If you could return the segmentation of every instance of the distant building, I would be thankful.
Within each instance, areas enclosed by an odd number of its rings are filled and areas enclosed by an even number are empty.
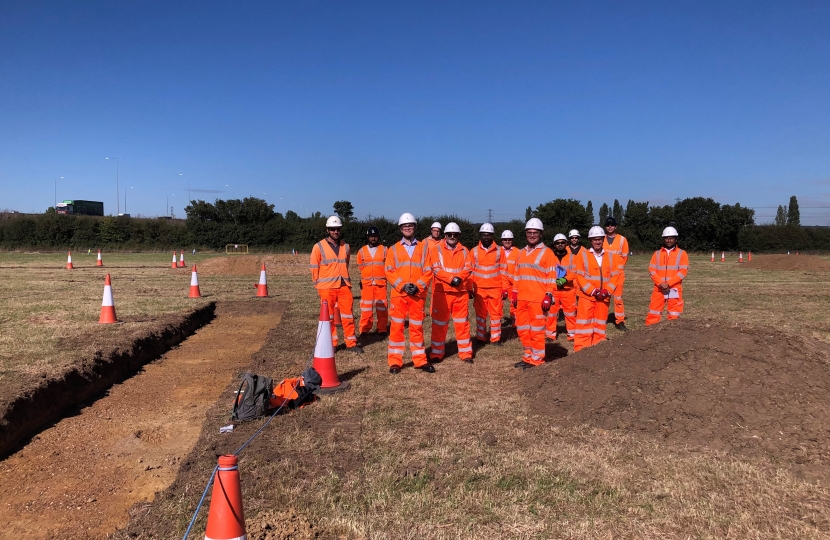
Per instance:
[[[96,201],[74,200],[65,200],[61,203],[57,203],[56,213],[61,214],[89,215],[96,216],[104,216],[104,203]]]

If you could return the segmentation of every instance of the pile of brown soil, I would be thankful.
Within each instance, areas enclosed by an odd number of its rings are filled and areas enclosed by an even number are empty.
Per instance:
[[[679,320],[652,326],[568,356],[548,369],[523,377],[534,413],[555,416],[562,425],[590,424],[607,429],[618,429],[642,433],[685,445],[704,446],[744,455],[765,456],[782,465],[797,466],[806,473],[827,475],[830,453],[830,346],[808,338],[784,335],[772,329],[727,328],[689,320]],[[527,382],[542,373],[546,374],[534,384]]]
[[[830,271],[830,261],[825,260],[816,256],[808,255],[792,255],[764,255],[754,256],[752,261],[743,263],[743,267],[747,268],[767,270],[819,271]]]
[[[223,275],[237,276],[248,275],[257,280],[263,263],[265,263],[268,275],[309,275],[308,254],[292,255],[288,254],[284,255],[263,254],[261,255],[228,255],[208,259],[198,265],[200,275],[208,276]]]
[[[292,508],[282,512],[271,510],[265,512],[251,519],[246,520],[246,532],[250,540],[312,540],[318,537],[318,532],[312,524],[304,517],[300,515]]]

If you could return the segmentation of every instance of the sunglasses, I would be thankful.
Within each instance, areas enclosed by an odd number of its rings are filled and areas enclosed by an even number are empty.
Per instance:
[[[328,231],[338,231],[341,229],[339,228],[327,228]]]
[[[458,233],[445,233],[445,236],[448,237],[455,238],[460,236],[460,234]]]
[[[566,244],[567,242],[563,240],[557,240],[559,241],[555,241],[554,244]]]

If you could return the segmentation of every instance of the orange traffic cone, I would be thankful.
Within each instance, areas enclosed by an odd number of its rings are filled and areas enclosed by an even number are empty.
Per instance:
[[[721,261],[721,262],[725,262],[725,252],[722,252]]]
[[[345,390],[350,386],[349,383],[341,383],[338,376],[335,361],[334,349],[331,339],[331,324],[329,316],[328,300],[322,300],[320,315],[318,325],[318,335],[314,352],[313,367],[320,375],[322,379],[321,389],[331,391]]]
[[[238,466],[238,458],[234,455],[223,455],[218,458],[218,467],[215,476],[205,535],[205,540],[238,540],[247,538]]]
[[[176,253],[174,250],[171,266],[171,268],[175,269],[176,267],[177,269],[177,262]]]
[[[268,297],[268,291],[266,279],[266,267],[265,263],[262,263],[259,282],[256,286],[257,290],[256,297]]]
[[[195,263],[192,268],[191,282],[190,287],[189,298],[197,298],[201,297],[199,285],[198,280],[197,268]]]
[[[740,252],[739,253],[739,258],[738,262],[741,263],[743,263],[743,255],[742,251]]]
[[[714,251],[712,251],[711,256],[711,262],[715,262],[715,255]]]
[[[101,258],[101,253],[100,249],[98,250],[96,266],[99,267],[103,267],[102,256]]]
[[[105,281],[102,305],[99,320],[99,324],[108,324],[117,323],[117,320],[114,305],[111,283],[110,274],[106,274]]]
[[[751,262],[752,260],[752,256],[751,252],[752,251],[748,252],[748,261]]]
[[[74,269],[71,256],[71,252],[72,251],[68,252],[68,257],[66,267],[66,269]]]
[[[181,250],[179,260],[178,267],[183,268],[185,267],[184,254],[183,250],[182,252]]]

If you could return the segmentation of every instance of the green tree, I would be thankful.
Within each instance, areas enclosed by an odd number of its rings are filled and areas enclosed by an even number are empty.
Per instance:
[[[585,232],[592,224],[587,213],[585,208],[580,201],[573,199],[556,199],[540,205],[535,209],[535,216],[541,220],[545,227],[545,232],[549,232],[555,235],[557,233],[566,233],[571,229],[575,228]]]
[[[590,223],[593,224],[595,216],[594,215],[594,210],[593,205],[591,200],[589,200],[586,205],[585,207],[588,218]]]
[[[334,212],[344,221],[348,221],[352,219],[354,215],[354,208],[351,202],[344,200],[340,201],[336,201],[333,205]]]
[[[619,201],[615,198],[613,205],[612,215],[619,225],[623,222],[623,208]]]
[[[608,203],[603,203],[599,210],[599,224],[604,226],[605,221],[609,215],[609,208],[607,204]]]
[[[785,226],[787,223],[787,217],[786,212],[783,206],[779,205],[777,210],[775,219],[774,220],[774,224],[777,226]]]
[[[790,225],[800,226],[800,213],[798,204],[797,199],[794,194],[790,199],[787,214],[787,224]]]
[[[533,216],[533,211],[530,205],[526,208],[525,215],[525,221],[531,220],[530,219],[535,216]]]

